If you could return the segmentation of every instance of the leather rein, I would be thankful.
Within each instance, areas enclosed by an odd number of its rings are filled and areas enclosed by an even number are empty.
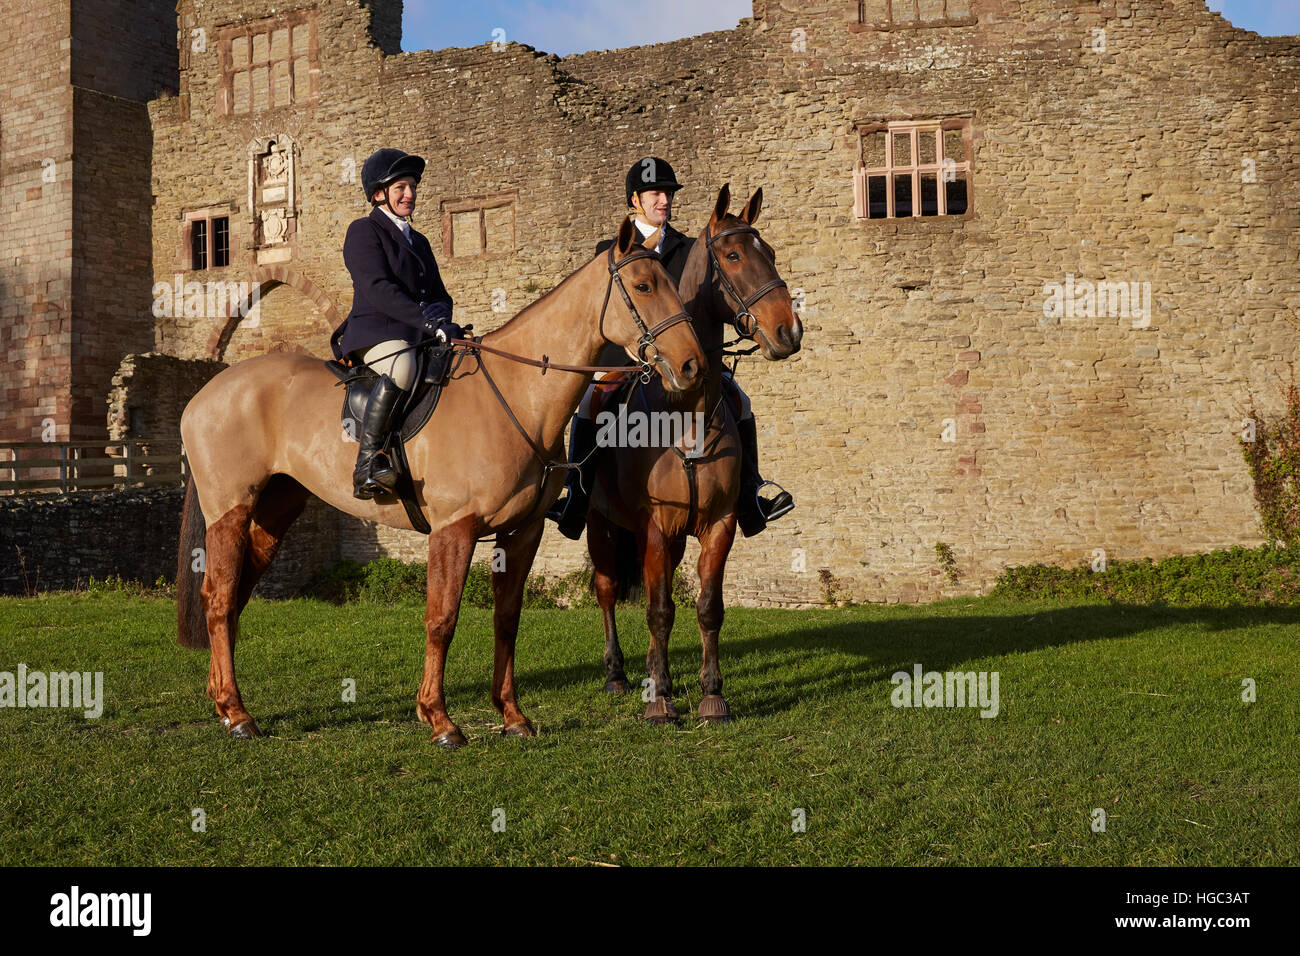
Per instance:
[[[478,353],[487,352],[518,363],[541,368],[543,376],[548,369],[576,373],[625,372],[628,366],[591,366],[554,363],[545,354],[540,361],[486,345],[479,340],[451,339],[449,344],[457,350],[476,353],[479,369],[518,433],[524,438],[543,470],[539,487],[544,484],[552,470],[580,468],[581,463],[548,461],[542,450],[522,426]],[[674,325],[691,321],[691,316],[684,310],[661,321],[652,327],[646,324],[627,292],[619,272],[628,263],[645,258],[660,258],[657,253],[647,249],[640,249],[616,261],[614,257],[614,245],[608,251],[609,278],[600,316],[599,331],[605,342],[617,345],[604,334],[604,323],[612,292],[615,285],[641,334],[637,344],[637,353],[640,364],[639,374],[643,382],[649,382],[654,374],[653,363],[659,359],[661,353],[656,344],[657,337]],[[534,507],[517,527],[531,523]]]

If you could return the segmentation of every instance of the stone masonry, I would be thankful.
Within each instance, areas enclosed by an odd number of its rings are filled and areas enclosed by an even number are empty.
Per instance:
[[[6,5],[0,51],[8,75],[0,86],[0,372],[6,409],[0,419],[0,441],[40,441],[46,420],[53,420],[55,440],[91,440],[105,436],[106,397],[114,370],[125,352],[146,350],[152,345],[150,223],[151,130],[146,101],[177,86],[178,68],[174,43],[174,4],[167,0],[139,0],[125,17],[118,3],[30,0]]]
[[[684,232],[701,230],[719,185],[731,183],[734,209],[763,186],[762,230],[803,310],[804,351],[781,364],[748,359],[739,372],[757,413],[764,472],[790,489],[799,507],[757,538],[736,541],[726,591],[734,604],[819,604],[825,570],[857,601],[920,601],[984,591],[1004,566],[1163,556],[1262,541],[1237,441],[1253,393],[1273,413],[1296,325],[1300,41],[1241,31],[1194,0],[760,0],[737,28],[655,46],[557,58],[518,44],[400,53],[400,1],[179,0],[179,81],[149,102],[152,276],[125,273],[115,315],[84,304],[76,282],[100,282],[77,264],[77,188],[40,184],[40,156],[54,154],[76,178],[68,120],[84,116],[57,70],[4,95],[2,314],[8,434],[26,436],[43,414],[65,421],[73,409],[32,387],[70,377],[68,362],[93,367],[50,316],[84,313],[111,374],[122,354],[153,350],[187,360],[231,361],[277,347],[319,354],[352,298],[340,251],[347,223],[366,212],[357,174],[372,149],[393,144],[429,159],[415,224],[432,241],[460,318],[487,332],[578,267],[619,224],[626,168],[646,152],[670,158],[684,184],[674,215]],[[854,168],[875,163],[868,137],[878,126],[938,122],[968,165],[970,211],[948,217],[857,218]],[[256,315],[150,309],[147,285],[176,279],[245,281],[262,295]],[[1150,289],[1151,313],[1134,317],[1081,304],[1053,311],[1051,289],[1124,282]],[[338,554],[424,558],[421,536],[341,520]],[[228,221],[230,265],[193,270],[194,221]],[[32,17],[44,62],[58,64],[68,4]],[[547,530],[537,570],[555,574],[582,564],[584,549]],[[951,545],[961,577],[950,584],[934,556],[936,542]],[[104,192],[86,198],[85,229],[104,229]],[[70,239],[32,225],[50,215],[75,223]],[[128,190],[118,219],[130,223],[144,208]],[[135,330],[147,322],[154,340],[140,345]]]

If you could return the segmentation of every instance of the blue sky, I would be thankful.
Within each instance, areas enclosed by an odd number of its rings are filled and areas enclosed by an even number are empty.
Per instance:
[[[504,30],[504,40],[528,44],[542,51],[564,55],[596,49],[610,49],[661,42],[710,31],[734,28],[739,20],[752,14],[750,0],[578,0],[405,0],[403,50],[415,50],[473,46],[492,41],[494,30]],[[1267,35],[1300,35],[1300,0],[1208,0],[1210,8],[1221,13],[1235,25]]]

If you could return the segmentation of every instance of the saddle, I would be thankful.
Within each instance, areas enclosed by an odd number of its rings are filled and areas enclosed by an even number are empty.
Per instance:
[[[621,407],[630,405],[641,381],[640,372],[632,368],[625,372],[608,373],[596,382],[591,404],[591,417],[594,422],[600,414],[607,411],[617,415]],[[689,490],[688,513],[692,520],[698,508],[698,482],[696,472],[699,459],[674,446],[673,450],[681,463],[686,475]],[[733,421],[739,421],[741,409],[739,388],[724,383],[723,390],[723,399],[731,411]],[[642,408],[646,407],[644,393],[641,398]],[[714,412],[710,414],[710,420],[719,407],[715,406]]]
[[[431,530],[419,507],[403,444],[410,440],[427,424],[437,406],[443,389],[463,358],[464,352],[458,353],[453,361],[451,347],[430,343],[414,348],[417,370],[413,387],[408,391],[404,402],[396,409],[388,442],[388,454],[398,478],[395,490],[414,528],[422,534],[428,534]],[[345,432],[355,438],[359,436],[370,394],[379,377],[369,366],[346,364],[328,359],[324,364],[345,389],[340,421]]]

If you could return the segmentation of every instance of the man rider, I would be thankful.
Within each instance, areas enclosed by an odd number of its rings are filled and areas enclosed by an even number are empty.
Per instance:
[[[352,279],[354,296],[351,311],[330,338],[334,358],[352,365],[368,364],[378,375],[360,425],[359,450],[354,475],[354,497],[365,500],[393,492],[397,476],[382,453],[396,408],[413,384],[417,366],[411,345],[424,340],[462,337],[462,330],[451,321],[453,302],[443,283],[429,241],[407,221],[415,209],[417,188],[426,164],[421,158],[390,147],[375,151],[362,165],[362,188],[373,207],[369,215],[349,224],[342,254]]]
[[[673,196],[681,188],[670,165],[661,158],[646,156],[632,166],[625,179],[626,204],[646,247],[657,252],[674,283],[679,283],[695,238],[680,233],[670,223]],[[723,386],[737,392],[741,411],[737,425],[741,443],[741,478],[736,521],[746,537],[760,533],[769,522],[793,510],[793,499],[784,489],[773,499],[759,497],[758,490],[766,483],[759,474],[756,425],[748,398],[724,369]],[[597,463],[597,431],[590,411],[594,384],[587,391],[573,419],[570,437],[570,462],[584,462],[580,469],[570,469],[566,485],[567,496],[556,502],[546,516],[556,521],[561,533],[575,541],[582,535]],[[596,254],[604,253],[613,243],[611,239],[597,245]],[[612,358],[599,364],[618,364]]]

